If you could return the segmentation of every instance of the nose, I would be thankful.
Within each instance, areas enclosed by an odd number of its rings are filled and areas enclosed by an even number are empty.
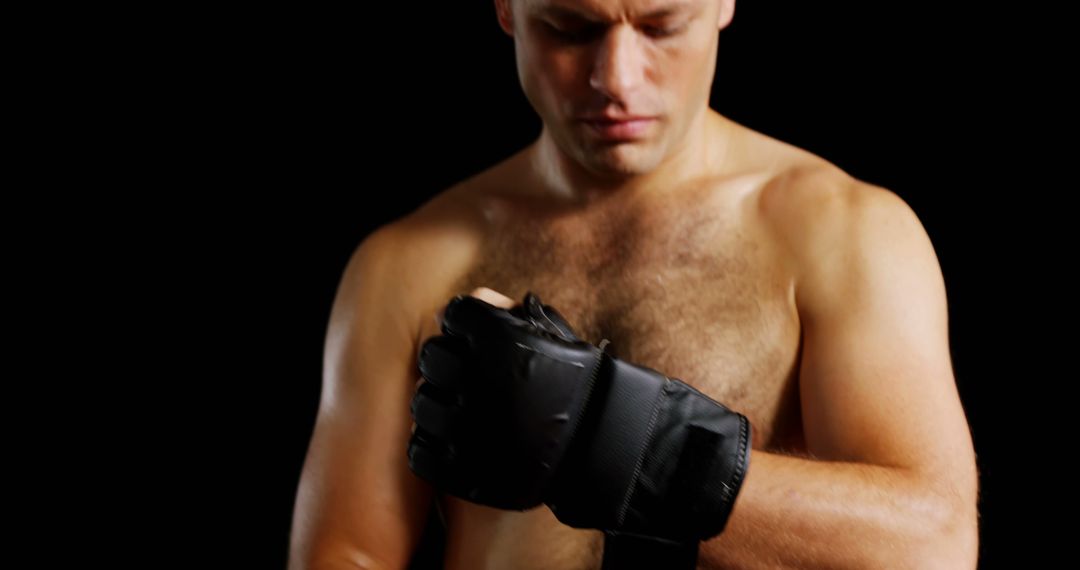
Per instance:
[[[631,26],[621,25],[613,28],[604,35],[596,52],[593,70],[590,79],[590,86],[618,102],[630,99],[629,94],[641,84],[645,72],[646,62],[635,33]]]

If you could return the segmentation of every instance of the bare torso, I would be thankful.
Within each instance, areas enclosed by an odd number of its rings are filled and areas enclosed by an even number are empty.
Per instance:
[[[835,171],[824,160],[739,126],[740,147],[725,162],[729,169],[658,198],[611,204],[587,211],[547,206],[514,189],[521,182],[518,155],[438,197],[440,203],[470,221],[453,225],[460,246],[450,269],[441,271],[420,325],[419,339],[434,333],[431,316],[452,295],[485,286],[519,301],[529,289],[564,315],[581,337],[594,343],[609,338],[617,355],[684,381],[749,418],[753,426],[753,448],[789,453],[804,452],[797,379],[800,345],[800,324],[796,307],[793,261],[778,237],[763,196],[800,183],[799,171]],[[599,569],[602,549],[602,533],[563,526],[545,505],[525,512],[497,510],[443,495],[440,499],[447,523],[446,569]]]

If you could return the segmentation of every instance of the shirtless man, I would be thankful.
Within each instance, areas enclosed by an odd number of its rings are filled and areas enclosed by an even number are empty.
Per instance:
[[[602,531],[564,526],[545,505],[521,512],[487,507],[437,492],[410,471],[405,451],[414,425],[408,408],[418,386],[417,353],[424,340],[439,333],[439,314],[452,296],[465,292],[506,308],[532,290],[563,315],[580,337],[594,344],[608,338],[623,358],[682,380],[748,418],[753,428],[750,466],[724,532],[700,545],[698,568],[975,568],[978,548],[977,475],[973,446],[950,362],[945,286],[933,246],[915,214],[901,198],[885,188],[854,179],[826,160],[724,118],[707,106],[720,32],[732,19],[735,0],[494,0],[499,24],[514,39],[521,85],[545,125],[537,140],[514,156],[437,195],[415,211],[374,231],[359,245],[344,271],[334,302],[326,338],[322,398],[296,501],[290,547],[290,569],[405,568],[417,546],[431,502],[436,500],[447,523],[446,569],[597,569],[603,548]],[[645,122],[597,126],[584,118],[648,116]]]

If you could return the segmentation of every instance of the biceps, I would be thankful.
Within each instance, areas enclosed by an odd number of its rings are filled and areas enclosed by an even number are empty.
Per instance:
[[[406,565],[422,531],[431,497],[430,487],[411,473],[406,462],[405,450],[411,424],[406,405],[358,405],[355,414],[337,413],[319,417],[302,473],[296,505],[293,542],[295,548],[308,551],[309,560],[335,560],[358,561],[369,556],[394,567]],[[387,404],[400,398],[391,396],[382,398]]]
[[[971,455],[970,440],[951,365],[945,285],[933,246],[912,209],[888,191],[853,194],[858,197],[821,227],[825,237],[811,253],[800,294],[804,331],[804,343],[800,374],[800,386],[808,450],[820,457],[918,469],[954,470]]]
[[[357,563],[366,556],[388,564],[405,567],[422,531],[432,494],[429,486],[410,472],[406,451],[412,423],[408,405],[418,376],[408,301],[393,289],[396,274],[393,251],[383,239],[367,240],[347,267],[333,305],[325,345],[322,396],[297,495],[291,542],[296,558],[313,561],[349,561]]]
[[[946,349],[936,343],[937,337],[908,335],[894,327],[860,325],[860,320],[875,319],[872,313],[839,318],[804,328],[804,348],[800,371],[800,388],[808,451],[823,459],[859,461],[897,467],[918,468],[946,451],[941,447],[943,441],[956,432],[955,418],[963,418]]]

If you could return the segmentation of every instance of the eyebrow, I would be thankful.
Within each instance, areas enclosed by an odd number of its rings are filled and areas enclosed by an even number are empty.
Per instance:
[[[541,6],[535,10],[535,14],[542,16],[548,16],[560,18],[580,18],[592,21],[600,21],[600,18],[590,11],[585,9],[557,4],[548,4]],[[686,1],[667,5],[642,15],[646,19],[657,19],[679,14],[696,7],[698,3],[694,1]]]

